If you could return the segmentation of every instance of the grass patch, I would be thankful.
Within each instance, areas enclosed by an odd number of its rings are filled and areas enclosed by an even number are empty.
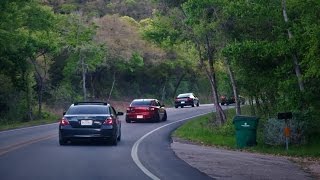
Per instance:
[[[235,109],[227,109],[226,113],[228,121],[221,127],[216,127],[212,126],[210,122],[215,115],[211,113],[200,117],[194,118],[193,120],[189,121],[179,128],[173,133],[173,137],[175,137],[197,143],[210,146],[216,146],[225,148],[230,149],[237,149],[236,144],[236,138],[234,125],[232,124],[232,120],[235,115]],[[299,157],[307,157],[320,158],[320,137],[314,137],[308,144],[302,145],[289,145],[289,149],[287,151],[284,146],[278,146],[266,145],[263,141],[263,126],[262,122],[259,122],[257,130],[257,139],[258,145],[256,146],[243,148],[242,150],[259,153],[278,155],[286,156]],[[250,108],[245,106],[242,110],[242,114],[249,115]]]
[[[189,121],[185,124],[176,130],[173,135],[180,138],[188,140],[193,142],[200,143],[206,145],[214,145],[218,146],[231,147],[235,145],[235,139],[233,136],[229,136],[224,133],[223,130],[218,131],[218,129],[211,126],[208,126],[210,120],[212,116],[212,114],[208,114],[203,116],[202,116],[195,119],[196,120]]]
[[[0,131],[8,130],[13,129],[27,127],[39,125],[48,124],[58,122],[58,118],[60,118],[56,115],[48,113],[45,113],[44,117],[41,119],[37,119],[30,121],[25,122],[21,121],[18,121],[0,120]]]

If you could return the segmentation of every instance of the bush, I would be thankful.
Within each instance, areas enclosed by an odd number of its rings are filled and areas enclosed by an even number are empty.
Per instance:
[[[284,129],[286,125],[284,120],[274,119],[276,118],[272,118],[267,120],[267,121],[264,125],[264,142],[265,144],[274,145],[280,145],[285,144],[285,140]],[[308,141],[306,141],[306,137],[307,127],[305,122],[301,120],[298,116],[294,116],[292,120],[289,120],[290,136],[289,143],[294,144],[304,144]]]

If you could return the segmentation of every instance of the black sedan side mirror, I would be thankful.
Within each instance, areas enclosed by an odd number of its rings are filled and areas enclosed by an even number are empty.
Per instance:
[[[117,116],[124,115],[124,113],[122,112],[117,112]]]

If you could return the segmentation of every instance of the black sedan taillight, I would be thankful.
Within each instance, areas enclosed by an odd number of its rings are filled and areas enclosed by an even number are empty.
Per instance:
[[[103,123],[103,124],[108,125],[112,125],[113,123],[113,119],[110,117],[108,117]]]
[[[60,121],[60,125],[63,126],[70,125],[69,121],[65,118],[63,117]]]

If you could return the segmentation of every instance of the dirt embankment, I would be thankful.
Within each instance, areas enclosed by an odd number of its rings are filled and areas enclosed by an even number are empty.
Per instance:
[[[120,111],[125,113],[126,112],[126,108],[129,106],[130,102],[122,101],[109,101],[109,103],[117,110],[115,111]]]

